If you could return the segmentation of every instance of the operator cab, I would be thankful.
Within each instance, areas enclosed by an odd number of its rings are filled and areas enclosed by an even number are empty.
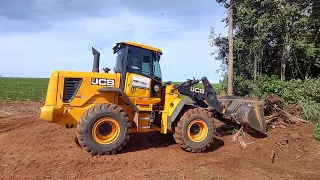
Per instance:
[[[156,92],[161,89],[162,76],[161,72],[160,63],[159,63],[162,52],[160,49],[145,45],[131,42],[122,42],[116,44],[113,49],[113,53],[116,54],[116,62],[114,70],[115,73],[121,73],[121,79],[120,88],[125,91],[127,87],[126,82],[127,82],[129,86],[135,83],[139,83],[142,85],[140,86],[131,87],[131,95],[135,96],[136,93],[132,93],[140,89],[150,90],[151,94],[147,95],[148,93],[144,96],[155,97]],[[140,96],[143,95],[141,90],[141,93],[136,94]],[[132,73],[134,77],[131,77]],[[145,85],[142,84],[145,83]]]
[[[123,71],[130,72],[142,75],[156,80],[161,82],[162,79],[161,74],[160,64],[159,63],[162,52],[160,49],[140,44],[129,42],[119,43],[113,48],[115,54],[117,54],[115,67],[114,72],[122,73]]]

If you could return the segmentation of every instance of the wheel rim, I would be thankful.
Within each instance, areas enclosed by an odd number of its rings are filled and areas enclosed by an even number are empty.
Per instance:
[[[187,131],[188,137],[189,139],[194,142],[200,142],[204,140],[207,136],[208,132],[208,127],[206,123],[205,123],[201,120],[193,120],[188,126],[188,133]]]
[[[101,118],[103,119],[99,119],[94,125],[92,129],[92,134],[95,141],[101,144],[110,144],[114,142],[118,137],[120,133],[120,126],[118,122],[114,119],[110,118]]]

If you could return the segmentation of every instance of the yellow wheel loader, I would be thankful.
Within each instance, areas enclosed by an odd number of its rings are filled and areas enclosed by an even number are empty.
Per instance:
[[[241,99],[237,97],[227,96],[218,99],[215,91],[205,76],[200,79],[188,79],[179,85],[168,82],[162,82],[160,63],[162,50],[149,46],[132,42],[119,42],[113,47],[113,51],[116,56],[115,66],[112,73],[109,68],[103,68],[103,72],[99,72],[100,54],[96,49],[92,48],[94,59],[92,72],[54,71],[51,75],[48,87],[45,104],[41,109],[40,116],[43,120],[61,125],[67,128],[76,128],[76,134],[79,144],[87,151],[94,155],[101,155],[114,154],[122,150],[129,140],[132,133],[141,132],[158,131],[163,134],[172,133],[176,142],[183,150],[191,152],[202,152],[214,143],[215,121],[240,124],[262,133],[266,132],[265,118],[263,112],[263,102],[259,102]],[[190,99],[184,99],[179,95],[185,95]],[[198,84],[202,84],[204,88],[199,88]]]

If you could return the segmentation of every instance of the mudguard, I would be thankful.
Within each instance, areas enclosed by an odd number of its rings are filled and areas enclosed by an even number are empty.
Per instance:
[[[114,92],[119,93],[120,97],[124,99],[123,100],[131,106],[136,113],[139,113],[139,109],[137,107],[131,100],[124,92],[123,90],[119,88],[104,87],[99,89],[98,88],[98,92]]]

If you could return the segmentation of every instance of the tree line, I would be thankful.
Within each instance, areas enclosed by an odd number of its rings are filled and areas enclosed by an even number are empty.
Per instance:
[[[320,71],[320,0],[232,0],[233,38],[233,70],[234,76],[236,76],[251,80],[255,80],[261,76],[277,76],[284,81],[294,79],[306,80],[310,78],[319,77]],[[216,33],[213,27],[210,32],[209,39],[210,45],[216,47],[217,51],[211,53],[215,59],[222,62],[221,70],[226,71],[228,64],[229,47],[228,44],[228,37]],[[215,0],[229,11],[230,1],[224,0]],[[228,16],[223,21],[228,27]]]

